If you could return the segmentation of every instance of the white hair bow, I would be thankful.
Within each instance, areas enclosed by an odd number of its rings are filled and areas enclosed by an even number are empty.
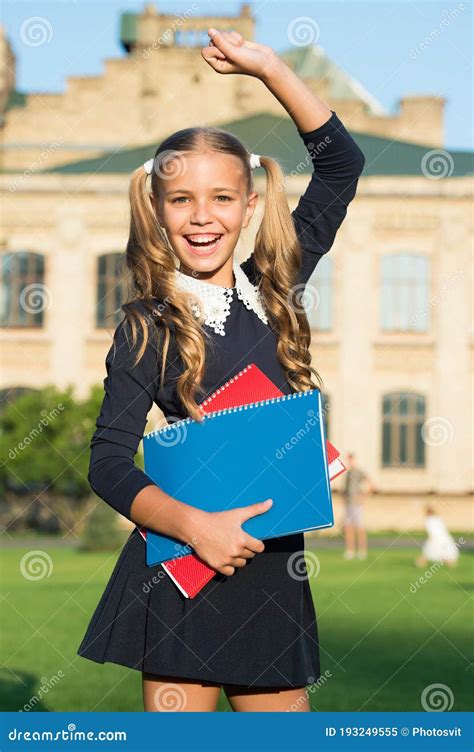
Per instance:
[[[250,163],[251,169],[253,169],[261,166],[260,161],[260,155],[252,153],[250,155]]]

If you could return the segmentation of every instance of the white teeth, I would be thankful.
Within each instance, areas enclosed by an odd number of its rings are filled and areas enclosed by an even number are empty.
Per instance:
[[[207,243],[211,241],[217,240],[220,236],[218,235],[201,235],[199,236],[185,236],[189,239],[194,243]]]

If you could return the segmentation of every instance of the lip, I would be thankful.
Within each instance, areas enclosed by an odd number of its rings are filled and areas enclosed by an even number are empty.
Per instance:
[[[191,245],[188,241],[187,236],[183,235],[187,247],[190,252],[194,255],[200,257],[207,257],[213,255],[220,246],[222,240],[225,234],[220,234],[220,236],[216,243],[209,249],[204,250],[200,250],[200,249]]]

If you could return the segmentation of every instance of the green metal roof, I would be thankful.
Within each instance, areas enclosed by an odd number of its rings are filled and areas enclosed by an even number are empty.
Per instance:
[[[23,92],[15,90],[12,90],[9,95],[5,108],[5,111],[15,107],[24,107],[26,103],[27,94]]]
[[[132,45],[136,42],[137,30],[137,14],[130,12],[123,12],[120,16],[120,40],[124,48],[129,51]]]
[[[249,151],[270,156],[278,160],[286,173],[302,174],[311,172],[312,166],[307,159],[307,151],[292,120],[263,113],[242,119],[221,124],[219,126],[240,138]],[[363,175],[422,175],[421,165],[423,157],[429,152],[434,151],[432,146],[424,146],[350,131],[352,136],[366,157],[366,162]],[[41,171],[45,173],[78,174],[87,173],[110,174],[121,174],[130,173],[145,161],[153,157],[157,147],[157,143],[151,143],[145,146],[123,149],[113,152],[107,152],[96,158],[78,161]],[[445,154],[449,154],[453,165],[452,178],[472,174],[474,165],[474,151],[441,150]]]

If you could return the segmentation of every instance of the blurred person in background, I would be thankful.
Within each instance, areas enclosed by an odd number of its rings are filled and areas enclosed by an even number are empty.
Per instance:
[[[427,539],[423,545],[421,554],[416,560],[416,565],[421,567],[425,566],[430,562],[442,562],[452,567],[456,566],[459,555],[459,550],[453,538],[449,532],[444,522],[437,514],[433,507],[429,506],[425,508],[425,526],[427,533]]]
[[[355,456],[353,452],[347,454],[347,470],[345,476],[345,485],[343,493],[345,507],[344,530],[345,547],[344,558],[352,559],[356,556],[360,559],[367,559],[367,536],[364,524],[363,513],[363,504],[367,493],[372,493],[374,489],[367,475],[357,465]]]

